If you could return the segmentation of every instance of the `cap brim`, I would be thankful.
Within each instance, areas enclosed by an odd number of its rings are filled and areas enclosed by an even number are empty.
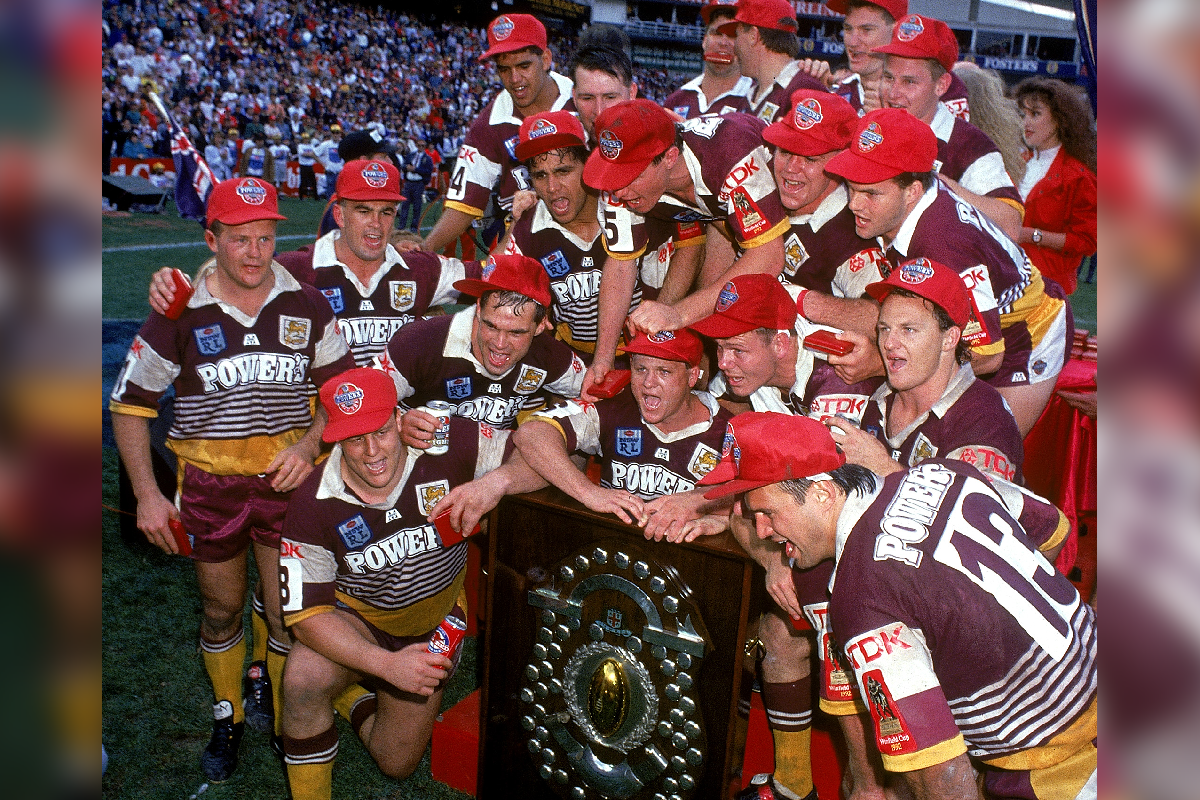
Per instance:
[[[737,320],[720,313],[716,313],[691,325],[692,330],[705,336],[716,339],[733,337],[762,327],[754,323]]]
[[[390,193],[383,191],[373,191],[375,190],[346,194],[341,194],[337,197],[342,200],[354,200],[368,202],[376,201],[401,202],[405,200],[404,196],[398,192]]]
[[[649,165],[653,159],[638,162],[618,163],[606,160],[597,148],[589,157],[584,168],[583,178],[586,185],[598,190],[607,191],[615,191],[625,188],[637,178]]]
[[[825,171],[830,174],[839,176],[851,182],[865,184],[879,183],[901,174],[904,170],[881,164],[863,157],[852,149],[848,149],[834,157],[826,164]]]
[[[533,47],[545,50],[545,47],[539,43],[511,40],[494,46],[478,57],[477,61],[482,62],[501,54],[515,52]]]
[[[800,132],[783,123],[775,122],[766,127],[762,132],[762,138],[768,143],[782,148],[792,153],[808,157],[822,155],[835,149],[840,149],[828,143]]]
[[[627,344],[623,347],[625,355],[634,354],[638,354],[670,361],[677,361],[692,366],[699,364],[699,356],[693,361],[682,354],[655,347],[651,344],[648,346],[644,344]]]
[[[722,35],[730,37],[736,36],[737,26],[739,23],[736,19],[732,19],[720,25],[716,30],[716,32]]]
[[[516,159],[523,162],[538,155],[558,149],[579,146],[585,146],[585,143],[572,134],[557,134],[539,138],[518,144],[514,149]]]
[[[771,484],[774,481],[763,481],[741,480],[739,479],[726,482],[704,493],[704,498],[710,500],[742,493]]]
[[[229,226],[235,226],[257,221],[268,220],[287,221],[287,217],[278,213],[252,213],[241,215],[235,215],[225,218],[216,218],[209,220],[209,225],[213,222],[219,222],[224,225]]]
[[[878,302],[882,302],[896,287],[892,284],[886,281],[879,281],[867,285],[863,290]]]
[[[894,42],[880,47],[872,48],[873,53],[888,55],[893,55],[906,58],[938,60],[936,56],[903,43],[898,43]]]
[[[453,284],[453,288],[464,294],[479,298],[486,292],[495,291],[516,291],[537,302],[548,310],[552,304],[552,299],[548,294],[541,297],[529,294],[525,290],[503,286],[478,279],[460,279]]]
[[[352,417],[329,421],[322,432],[322,440],[327,443],[332,443],[356,436],[360,436],[377,431],[386,423],[389,416],[395,413],[395,407],[363,412]]]

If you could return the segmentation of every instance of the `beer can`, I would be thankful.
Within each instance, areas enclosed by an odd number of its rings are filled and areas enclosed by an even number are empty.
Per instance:
[[[450,419],[453,414],[455,406],[447,401],[431,401],[419,409],[438,419],[434,433],[434,437],[429,447],[425,452],[431,455],[440,455],[448,452],[450,436]]]
[[[191,540],[186,532],[180,519],[176,517],[170,517],[168,521],[168,526],[172,534],[179,549],[179,554],[185,556],[190,556],[192,552],[192,547]]]
[[[445,655],[457,664],[462,644],[466,634],[467,625],[465,621],[452,612],[435,628],[427,645],[427,651],[432,654],[439,655]]]
[[[174,298],[164,314],[168,319],[177,320],[194,292],[194,288],[182,271],[176,268],[171,271],[174,285]]]

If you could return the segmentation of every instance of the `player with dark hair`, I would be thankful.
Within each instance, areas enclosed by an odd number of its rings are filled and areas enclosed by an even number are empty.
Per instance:
[[[871,714],[874,741],[887,771],[898,774],[915,797],[946,800],[987,796],[1093,800],[1097,795],[1097,634],[1094,611],[1044,555],[1062,535],[1063,517],[1051,504],[1002,481],[992,481],[962,461],[933,459],[881,479],[863,467],[845,462],[827,428],[810,419],[769,413],[747,413],[730,421],[721,463],[700,482],[714,487],[705,497],[741,496],[734,510],[752,516],[758,538],[776,544],[800,569],[835,560],[826,617]]]
[[[742,73],[735,50],[735,36],[721,28],[733,18],[737,9],[735,0],[712,0],[700,8],[700,16],[705,26],[702,44],[703,72],[668,96],[662,104],[686,120],[707,113],[723,114],[747,110],[747,98],[753,88],[753,80]]]
[[[454,166],[441,217],[422,243],[421,250],[440,252],[463,233],[477,219],[484,217],[494,193],[499,208],[506,212],[511,208],[513,195],[517,190],[529,188],[527,175],[515,156],[519,127],[524,117],[544,111],[571,109],[572,80],[553,71],[553,54],[548,47],[545,26],[533,16],[525,14],[502,14],[488,25],[488,49],[479,57],[480,61],[493,60],[503,89],[480,113],[469,129]]]
[[[208,781],[226,781],[235,770],[246,716],[242,703],[242,673],[246,650],[242,621],[247,581],[246,552],[253,545],[270,639],[266,667],[278,677],[291,642],[281,620],[277,584],[280,532],[289,494],[308,476],[319,453],[324,416],[310,413],[310,398],[321,381],[354,365],[328,303],[315,288],[300,283],[272,258],[278,209],[276,189],[261,178],[242,178],[218,183],[208,201],[205,241],[215,256],[200,268],[193,295],[176,321],[153,312],[135,338],[111,396],[112,430],[138,500],[138,525],[150,541],[167,552],[180,552],[169,526],[180,523],[190,539],[203,608],[199,642],[215,697],[213,735],[200,760]],[[180,461],[176,504],[161,495],[151,467],[149,422],[164,394],[174,388],[174,418],[166,443]],[[274,704],[260,693],[252,725],[269,731]]]
[[[580,121],[588,136],[594,139],[594,124],[598,115],[608,107],[637,97],[637,85],[633,77],[633,65],[629,53],[631,45],[628,36],[620,29],[610,25],[597,24],[590,26],[580,35],[574,55],[566,71],[573,82],[572,99]]]

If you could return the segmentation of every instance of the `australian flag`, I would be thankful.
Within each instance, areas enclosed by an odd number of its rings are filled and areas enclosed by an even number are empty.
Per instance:
[[[215,185],[216,181],[210,169],[183,130],[176,128],[171,143],[171,148],[176,176],[175,201],[181,217],[193,219],[204,223],[208,199]]]

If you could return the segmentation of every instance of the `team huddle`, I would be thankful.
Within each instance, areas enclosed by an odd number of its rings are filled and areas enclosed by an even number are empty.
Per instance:
[[[453,166],[443,214],[425,239],[392,235],[404,179],[385,148],[346,163],[337,179],[330,231],[297,252],[275,254],[278,199],[273,185],[252,176],[221,181],[208,200],[205,240],[213,254],[184,288],[164,269],[151,284],[152,313],[135,338],[111,396],[114,434],[137,498],[138,528],[168,553],[190,548],[203,601],[200,642],[214,694],[214,733],[200,760],[209,781],[231,777],[245,726],[270,734],[296,800],[330,797],[341,714],[387,776],[409,776],[425,754],[467,613],[465,539],[502,497],[553,485],[594,511],[613,513],[654,541],[682,542],[728,530],[764,570],[771,606],[756,629],[763,702],[774,738],[775,772],[755,778],[745,797],[816,800],[809,747],[814,705],[837,718],[847,746],[846,797],[1095,798],[1097,687],[1095,611],[1053,565],[1071,530],[1061,511],[1022,488],[1023,439],[1041,414],[1070,351],[1072,323],[1062,287],[1038,271],[1018,244],[1022,202],[991,139],[960,117],[969,109],[951,71],[959,46],[945,22],[907,12],[906,0],[841,0],[850,72],[799,57],[795,9],[788,0],[717,0],[704,7],[704,73],[659,104],[639,97],[627,51],[609,34],[584,35],[565,75],[556,72],[543,23],[524,13],[491,21],[485,58],[494,61],[503,89],[475,120]],[[175,417],[166,442],[180,462],[174,499],[160,491],[152,470],[149,421],[172,390]],[[488,257],[475,262],[439,255],[472,225],[493,216],[505,222]],[[250,668],[242,622],[250,545],[258,567]]]

